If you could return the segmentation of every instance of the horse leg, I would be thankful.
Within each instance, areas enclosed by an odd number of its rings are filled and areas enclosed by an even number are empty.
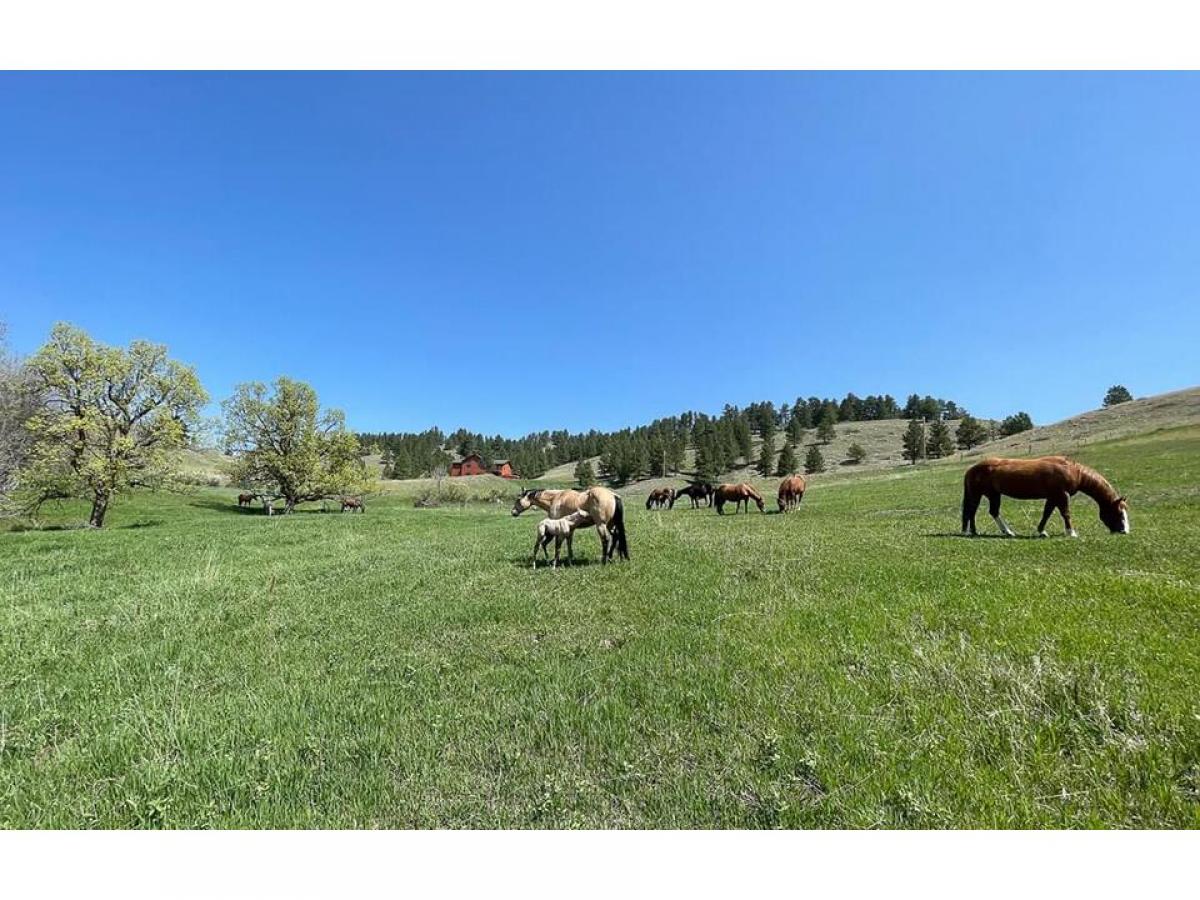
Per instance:
[[[573,532],[569,532],[566,537],[566,542],[568,554],[567,559],[567,565],[573,565]]]
[[[1001,494],[997,491],[989,495],[989,512],[1005,537],[1013,537],[1015,534],[1000,515]]]
[[[560,535],[555,535],[555,555],[553,563],[553,568],[557,569],[560,561],[560,549],[564,538]]]
[[[1058,505],[1058,498],[1048,498],[1045,503],[1043,514],[1037,529],[1037,535],[1041,538],[1049,537],[1045,530],[1046,525],[1053,511]]]
[[[982,497],[968,488],[964,488],[964,493],[962,507],[962,532],[964,536],[975,536],[977,532],[975,522],[975,516]]]
[[[609,532],[607,526],[597,520],[596,526],[598,534],[600,538],[602,550],[602,565],[608,563],[610,539]]]
[[[1065,525],[1067,536],[1072,537],[1078,537],[1077,533],[1073,527],[1071,522],[1069,504],[1069,495],[1065,494],[1059,500],[1058,507]]]

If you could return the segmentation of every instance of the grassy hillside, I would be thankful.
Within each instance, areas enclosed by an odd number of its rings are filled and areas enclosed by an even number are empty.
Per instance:
[[[652,513],[630,504],[631,563],[601,568],[594,533],[576,541],[586,564],[558,572],[527,567],[535,518],[513,519],[504,506],[417,510],[403,497],[378,497],[365,515],[307,513],[271,518],[237,509],[229,491],[203,490],[190,497],[143,495],[115,507],[110,529],[0,533],[0,810],[2,827],[864,827],[1200,827],[1200,642],[1200,426],[1084,447],[1079,457],[1106,473],[1131,500],[1132,535],[1109,536],[1086,498],[1075,502],[1079,538],[1001,540],[957,537],[961,462],[817,480],[797,514],[718,516],[711,510]],[[1006,502],[1005,516],[1024,538],[1032,534],[1041,504]],[[78,521],[83,509],[64,505],[59,521]]]

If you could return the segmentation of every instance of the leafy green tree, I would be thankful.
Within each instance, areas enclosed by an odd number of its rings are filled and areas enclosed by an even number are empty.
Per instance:
[[[790,440],[786,440],[780,453],[777,468],[775,474],[779,476],[786,476],[795,472],[797,468],[798,462],[793,444]]]
[[[943,458],[952,455],[954,450],[954,443],[951,436],[949,427],[945,421],[937,419],[930,425],[926,441],[926,456],[931,459]]]
[[[867,457],[867,453],[860,443],[855,442],[851,444],[848,450],[848,459],[855,464],[861,464]]]
[[[597,481],[591,462],[586,459],[580,459],[577,464],[574,471],[574,478],[577,485],[581,488],[586,488],[595,485]]]
[[[1103,406],[1108,407],[1122,403],[1128,402],[1134,399],[1129,390],[1123,385],[1117,384],[1109,388],[1103,400]]]
[[[7,509],[18,488],[20,472],[27,462],[32,444],[32,436],[27,426],[37,409],[39,398],[33,387],[32,374],[8,348],[4,323],[0,323],[0,510]]]
[[[89,525],[102,528],[111,500],[133,488],[169,487],[177,474],[174,450],[185,446],[207,396],[192,368],[167,357],[167,347],[136,340],[125,349],[99,344],[78,328],[62,323],[55,326],[48,342],[29,360],[28,369],[41,403],[27,425],[32,441],[29,457],[18,479],[26,508],[33,509],[46,499],[80,497],[91,501]]]
[[[335,408],[321,411],[315,390],[305,383],[280,376],[270,388],[258,381],[239,385],[232,396],[224,402],[226,450],[235,456],[233,475],[238,484],[284,502],[288,514],[299,503],[361,493],[370,485],[356,435],[346,429],[344,414]]]
[[[987,440],[988,436],[987,428],[977,419],[969,415],[964,415],[960,421],[956,431],[956,444],[961,449],[966,450],[983,443]]]
[[[830,406],[824,412],[817,428],[817,437],[820,442],[827,445],[833,440],[836,434],[835,427],[837,420],[837,414]]]
[[[1009,436],[1029,430],[1034,427],[1032,420],[1028,413],[1022,411],[1007,417],[1003,420],[1000,426],[1000,434],[1003,436]]]
[[[914,464],[925,457],[925,436],[924,423],[917,419],[911,419],[903,436],[903,457]]]
[[[764,477],[768,477],[772,475],[775,469],[774,432],[773,428],[763,432],[759,458],[756,467],[757,472]]]
[[[806,454],[805,463],[805,471],[809,474],[819,473],[825,471],[825,463],[824,458],[818,446],[814,444],[809,447]]]

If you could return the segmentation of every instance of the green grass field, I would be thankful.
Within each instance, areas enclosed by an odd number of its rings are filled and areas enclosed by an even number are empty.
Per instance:
[[[923,467],[814,484],[797,515],[716,516],[714,510],[649,512],[629,502],[632,563],[600,567],[595,533],[582,532],[575,545],[586,564],[567,570],[529,569],[535,514],[513,520],[506,504],[418,511],[400,497],[375,499],[364,516],[303,512],[284,518],[238,512],[228,491],[132,498],[112,512],[110,529],[0,533],[0,826],[24,827],[1200,827],[1200,427],[1089,446],[1079,454],[1131,498],[1132,535],[1111,537],[1084,496],[1073,504],[1080,539],[1066,539],[1056,518],[1050,540],[957,537],[962,465]],[[1024,535],[1032,535],[1042,504],[1005,501],[1005,517]]]

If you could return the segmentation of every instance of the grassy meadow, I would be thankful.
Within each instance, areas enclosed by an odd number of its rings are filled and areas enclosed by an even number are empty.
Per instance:
[[[1132,535],[1110,536],[1082,495],[1072,504],[1080,539],[1066,539],[1056,516],[1048,540],[1031,539],[1042,503],[1005,500],[1005,517],[1024,539],[999,540],[984,509],[979,540],[958,537],[962,463],[816,479],[797,514],[716,515],[712,509],[648,512],[631,496],[628,511],[632,563],[600,567],[595,533],[580,532],[574,570],[529,569],[536,513],[513,520],[507,502],[420,511],[399,493],[372,498],[364,515],[303,511],[285,518],[238,510],[228,490],[136,496],[115,507],[105,530],[51,529],[0,534],[0,827],[1198,827],[1200,814],[1200,426],[1088,445],[1078,453],[1130,497]],[[56,511],[61,523],[79,520],[80,508]]]

